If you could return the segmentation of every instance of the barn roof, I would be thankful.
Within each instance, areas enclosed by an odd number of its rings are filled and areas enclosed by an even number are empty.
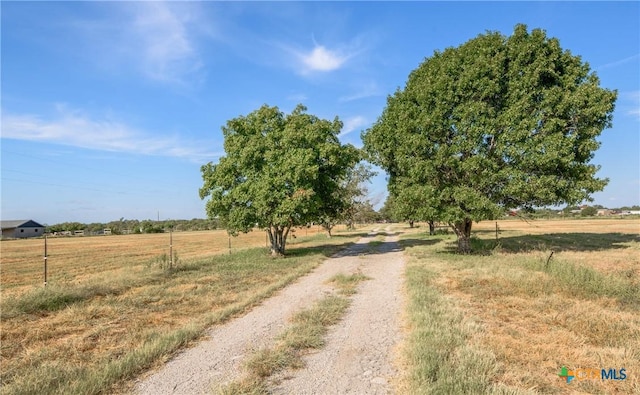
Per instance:
[[[32,220],[3,220],[1,221],[0,222],[0,228],[3,229],[12,229],[21,227],[26,228],[40,227],[44,227],[44,226]]]

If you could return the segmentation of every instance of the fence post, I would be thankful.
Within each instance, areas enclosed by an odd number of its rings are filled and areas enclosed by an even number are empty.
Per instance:
[[[47,237],[45,233],[44,240],[44,285],[46,288],[47,284]]]
[[[228,244],[229,254],[231,254],[231,236],[232,235],[228,234]]]
[[[496,228],[495,233],[496,237],[496,241],[498,241],[499,237],[499,230],[498,223],[496,220]]]
[[[169,244],[170,252],[170,269],[172,269],[174,262],[173,254],[172,249],[172,228],[170,228],[170,246]]]

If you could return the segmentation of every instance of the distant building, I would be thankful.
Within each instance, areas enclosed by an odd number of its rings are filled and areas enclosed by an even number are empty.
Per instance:
[[[44,235],[44,226],[32,220],[10,220],[4,221],[0,221],[0,226],[2,233],[2,238],[5,239],[39,237]]]
[[[640,210],[624,210],[619,213],[621,215],[640,215]]]

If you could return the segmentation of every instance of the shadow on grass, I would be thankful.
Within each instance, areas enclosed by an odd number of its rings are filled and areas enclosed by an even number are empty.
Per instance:
[[[436,244],[442,241],[442,238],[432,238],[428,239],[412,238],[406,238],[408,239],[403,239],[401,242],[403,249],[406,248],[420,246],[428,246]]]
[[[349,238],[356,237],[360,238],[365,237],[369,235],[369,233],[365,232],[360,232],[358,233],[352,233],[338,234],[334,234],[333,233],[332,238]]]
[[[498,243],[502,251],[507,252],[515,253],[531,251],[542,251],[551,250],[559,252],[564,251],[601,251],[613,249],[621,249],[630,248],[626,244],[632,242],[640,242],[640,235],[617,233],[548,233],[550,234],[526,235],[507,237],[500,237],[498,241],[492,240],[476,240],[476,243],[481,245],[475,247],[480,247],[484,250],[495,248]]]

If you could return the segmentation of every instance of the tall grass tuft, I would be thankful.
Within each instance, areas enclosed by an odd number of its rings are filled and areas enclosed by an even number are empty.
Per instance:
[[[33,314],[53,312],[63,309],[73,304],[99,296],[116,295],[126,289],[124,286],[112,286],[109,284],[89,284],[81,286],[70,286],[50,285],[40,288],[35,288],[18,296],[11,296],[2,300],[1,307],[2,315],[3,319],[13,318],[22,314]]]
[[[411,325],[411,332],[406,345],[405,352],[412,368],[408,378],[408,393],[453,394],[484,394],[491,390],[491,380],[496,369],[496,361],[492,354],[482,351],[468,342],[471,335],[478,330],[475,326],[465,321],[463,316],[453,303],[440,293],[432,284],[435,274],[426,267],[411,263],[407,268],[406,276],[409,299],[408,314]]]
[[[520,259],[519,264],[530,270],[539,271],[547,274],[557,281],[559,286],[568,294],[592,299],[602,297],[608,297],[617,299],[620,304],[624,306],[636,309],[640,309],[640,287],[625,279],[619,276],[610,275],[606,275],[588,267],[557,259]]]
[[[350,275],[346,275],[342,273],[338,274],[329,280],[337,287],[339,293],[343,295],[351,295],[356,293],[356,289],[359,283],[369,279],[368,277],[359,272]]]

